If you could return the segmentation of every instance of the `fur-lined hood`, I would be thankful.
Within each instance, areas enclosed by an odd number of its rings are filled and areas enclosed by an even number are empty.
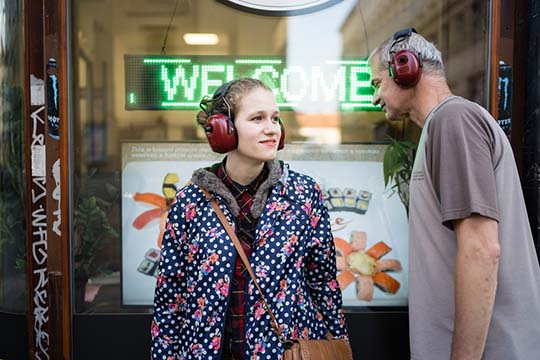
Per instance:
[[[284,186],[287,175],[287,167],[284,163],[277,160],[265,162],[265,165],[268,170],[268,177],[259,187],[255,195],[251,208],[251,213],[254,218],[259,218],[263,212],[270,189],[281,181]],[[196,185],[205,188],[210,192],[219,195],[225,199],[229,208],[234,216],[238,216],[239,212],[239,207],[234,197],[227,187],[223,183],[211,170],[213,168],[202,168],[197,170],[193,173],[191,181]]]

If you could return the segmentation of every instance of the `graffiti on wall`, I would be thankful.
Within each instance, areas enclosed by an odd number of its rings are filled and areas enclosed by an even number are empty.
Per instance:
[[[53,232],[59,236],[61,236],[61,232],[60,228],[61,222],[61,214],[60,201],[61,197],[60,180],[60,159],[57,159],[53,165],[52,172],[53,178],[55,182],[55,187],[52,193],[52,197],[56,204],[56,208],[53,212],[53,216],[55,217],[53,224]]]
[[[31,188],[30,192],[31,210],[31,240],[32,296],[32,305],[34,341],[34,358],[39,359],[49,359],[49,317],[48,274],[47,261],[48,257],[47,246],[48,237],[46,203],[47,194],[46,181],[46,156],[45,133],[45,81],[31,74],[30,79],[30,87],[31,113],[30,118],[31,140],[30,148],[31,154]]]
[[[45,123],[44,116],[45,105],[31,113],[31,180],[31,208],[32,260],[33,308],[33,329],[35,337],[35,359],[49,359],[49,335],[48,331],[49,315],[48,295],[47,286],[48,280],[47,257],[47,227],[46,198],[47,193],[46,186],[46,154],[44,130]]]

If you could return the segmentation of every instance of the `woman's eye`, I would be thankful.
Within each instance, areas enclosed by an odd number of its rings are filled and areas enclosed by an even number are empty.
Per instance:
[[[278,117],[276,117],[271,120],[274,122],[279,122],[280,118]]]
[[[261,116],[257,116],[253,118],[253,120],[260,121],[262,120],[262,117]]]

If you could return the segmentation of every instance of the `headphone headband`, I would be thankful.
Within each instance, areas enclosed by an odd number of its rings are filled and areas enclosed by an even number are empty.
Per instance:
[[[217,100],[222,97],[225,97],[229,89],[232,85],[234,83],[238,80],[234,79],[221,85],[216,89],[212,97],[212,100]]]
[[[397,44],[405,40],[413,34],[411,33],[417,33],[416,29],[412,27],[400,30],[395,32],[393,36],[393,42],[391,46],[390,45],[390,50],[389,52],[391,55],[396,52],[393,49]]]
[[[408,37],[412,35],[412,33],[417,33],[417,31],[412,27],[404,29],[400,30],[399,30],[394,33],[393,39],[396,40],[404,37]]]
[[[202,100],[199,105],[201,108],[207,115],[209,118],[212,114],[208,110],[207,104],[209,103],[212,104],[218,100],[223,99],[223,101],[227,107],[227,115],[229,119],[233,120],[232,114],[231,107],[229,103],[226,98],[226,96],[230,88],[238,79],[235,79],[230,81],[219,86],[215,91],[212,98],[206,98]]]

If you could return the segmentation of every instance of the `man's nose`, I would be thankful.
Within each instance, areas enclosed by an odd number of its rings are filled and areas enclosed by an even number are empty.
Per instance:
[[[376,89],[373,94],[373,97],[372,104],[376,106],[377,105],[379,104],[381,99],[379,93],[378,89],[377,91]]]

